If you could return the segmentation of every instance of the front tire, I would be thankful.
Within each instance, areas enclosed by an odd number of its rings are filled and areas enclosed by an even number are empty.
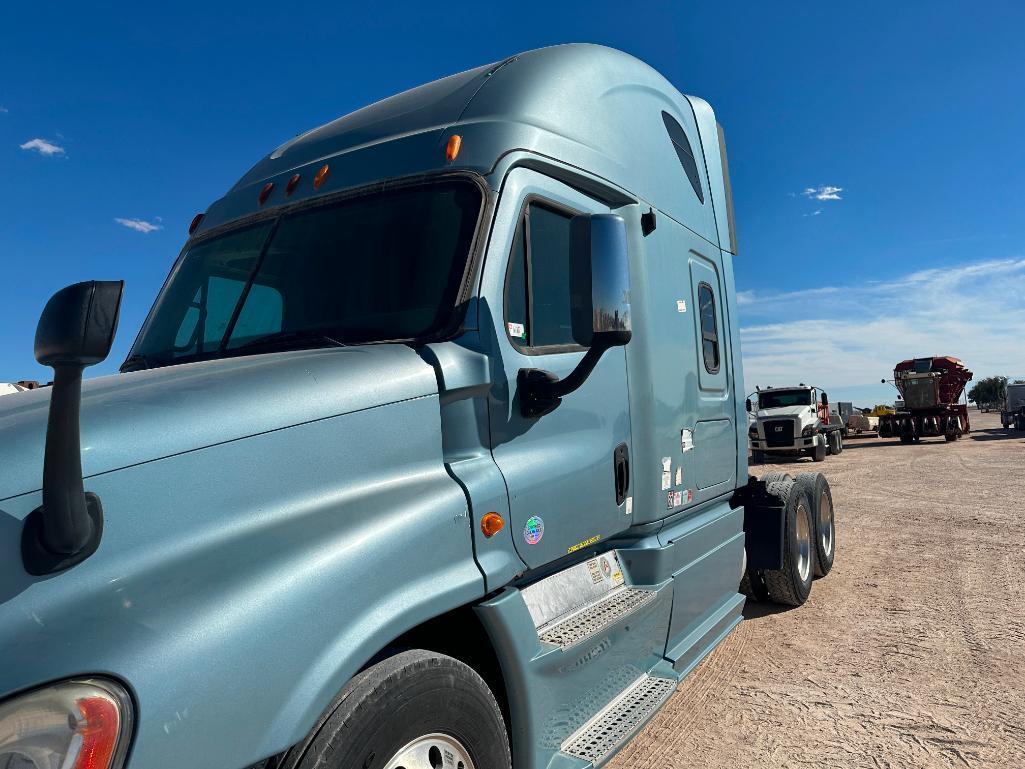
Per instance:
[[[783,505],[785,518],[784,529],[783,566],[780,570],[767,570],[761,573],[769,596],[774,602],[792,606],[801,606],[808,598],[811,591],[814,569],[815,552],[814,535],[815,528],[810,501],[803,485],[797,483],[792,479],[788,478],[768,484],[767,489],[769,494],[778,498]]]
[[[825,460],[827,455],[827,449],[826,442],[824,441],[809,449],[809,453],[814,462],[821,462]]]
[[[423,650],[410,650],[391,657],[358,674],[337,697],[331,709],[305,741],[290,750],[280,766],[287,769],[349,769],[365,767],[375,769],[431,769],[443,766],[447,769],[511,769],[510,747],[502,714],[489,687],[472,668],[453,658]]]

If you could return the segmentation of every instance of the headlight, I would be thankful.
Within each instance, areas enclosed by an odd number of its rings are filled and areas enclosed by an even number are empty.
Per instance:
[[[816,429],[814,425],[810,425],[803,428],[802,433],[802,437],[809,437],[814,434]]]
[[[122,688],[111,681],[89,679],[63,682],[17,696],[0,704],[0,765],[6,769],[119,769],[123,764],[130,737],[132,717],[130,699]]]
[[[756,425],[752,425],[749,429],[749,436],[752,437],[757,437],[758,433],[758,430]]]

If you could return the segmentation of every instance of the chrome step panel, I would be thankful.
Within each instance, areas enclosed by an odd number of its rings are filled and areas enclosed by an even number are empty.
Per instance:
[[[638,679],[620,695],[563,743],[561,752],[568,755],[597,765],[614,752],[640,728],[664,703],[676,690],[677,680],[645,675]]]
[[[655,597],[655,591],[622,586],[614,590],[596,602],[584,607],[564,618],[539,628],[538,634],[541,641],[565,648],[569,647],[599,633],[626,615],[635,611]]]
[[[623,586],[625,582],[617,551],[610,551],[545,578],[525,588],[521,592],[536,629],[551,625],[586,606],[597,602],[613,591]]]

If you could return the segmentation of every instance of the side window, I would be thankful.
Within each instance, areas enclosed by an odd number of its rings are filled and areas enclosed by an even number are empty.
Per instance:
[[[577,295],[581,282],[574,279],[570,245],[571,216],[533,201],[528,205],[514,238],[506,284],[506,329],[509,337],[519,346],[533,348],[570,346],[579,347],[580,334],[574,334],[574,319],[579,318],[583,297]]]
[[[715,300],[711,287],[705,283],[699,285],[699,306],[701,329],[702,351],[705,369],[712,374],[718,373],[720,366],[720,359]]]

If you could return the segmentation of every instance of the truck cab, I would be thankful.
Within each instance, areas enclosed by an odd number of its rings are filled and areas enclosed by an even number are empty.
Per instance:
[[[1025,380],[1006,383],[1004,402],[1001,409],[1001,422],[1003,427],[1021,431],[1025,430]]]
[[[681,679],[741,621],[741,587],[797,606],[832,560],[816,554],[833,537],[829,485],[749,477],[734,264],[737,250],[723,133],[706,101],[683,95],[652,68],[621,52],[588,44],[531,51],[399,94],[291,139],[272,151],[198,217],[119,374],[82,381],[83,371],[109,354],[122,287],[116,280],[77,284],[58,292],[43,311],[36,337],[36,358],[55,369],[54,387],[0,400],[0,650],[0,766],[161,769],[186,763],[195,769],[401,767],[572,769],[602,765],[667,700]]]
[[[747,401],[749,412],[755,417],[748,432],[754,462],[762,462],[766,454],[791,455],[809,455],[815,462],[823,461],[827,454],[842,452],[843,422],[830,419],[828,395],[818,388],[802,384],[795,387],[771,387],[757,390]]]

